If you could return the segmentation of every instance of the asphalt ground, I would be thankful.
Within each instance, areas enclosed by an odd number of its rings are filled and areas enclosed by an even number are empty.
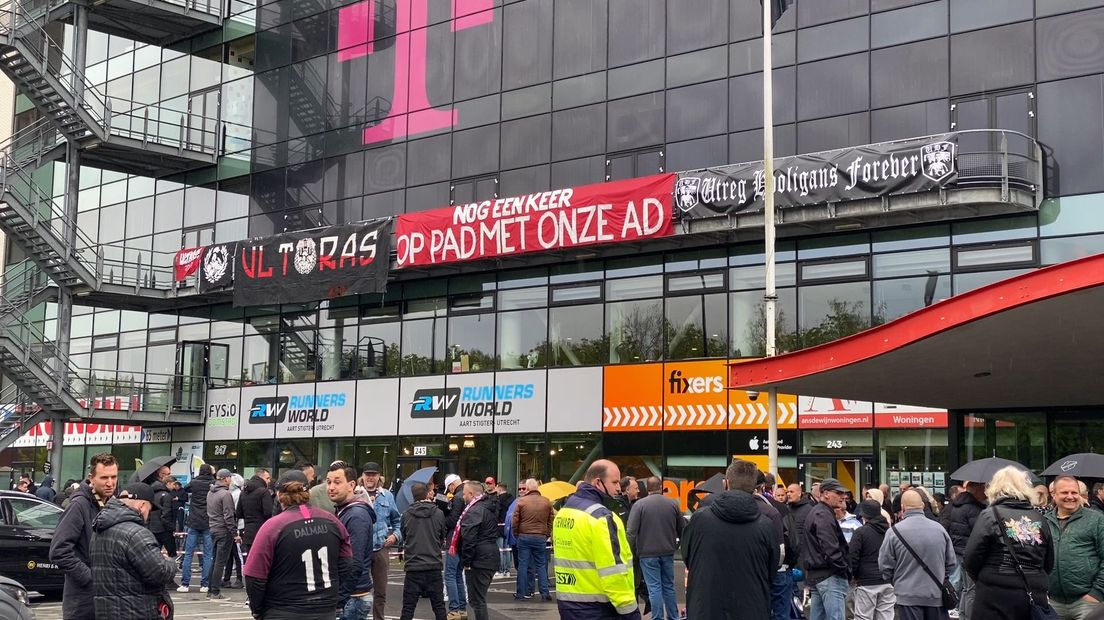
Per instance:
[[[199,576],[196,570],[192,580],[192,591],[187,594],[171,592],[175,607],[175,620],[253,620],[246,603],[245,591],[241,589],[223,589],[222,593],[231,598],[221,601],[210,601],[198,591]],[[521,617],[530,620],[555,620],[559,618],[555,602],[542,602],[539,597],[522,601],[513,598],[516,588],[516,578],[494,577],[488,593],[489,608],[491,620],[516,620]],[[386,618],[397,619],[401,611],[402,590],[404,575],[401,564],[394,560],[389,573]],[[60,601],[51,601],[32,593],[31,598],[37,620],[62,620],[62,609]],[[420,601],[414,620],[434,620],[428,599]],[[683,580],[683,570],[681,562],[676,562],[675,581],[681,609],[685,600],[682,586]],[[469,611],[469,618],[475,618]]]

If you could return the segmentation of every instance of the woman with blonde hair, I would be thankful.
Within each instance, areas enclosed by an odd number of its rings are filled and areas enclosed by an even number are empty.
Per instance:
[[[1031,602],[1047,605],[1048,575],[1053,563],[1053,551],[1050,533],[1043,516],[1031,505],[1037,494],[1024,470],[1010,466],[1000,470],[993,476],[986,489],[989,507],[982,511],[968,541],[963,559],[964,569],[976,583],[976,593],[971,616],[988,620],[1031,620]]]
[[[879,506],[883,506],[885,503],[885,497],[881,490],[877,488],[868,488],[865,493],[865,499],[871,499],[878,502]],[[882,516],[885,518],[887,523],[893,523],[891,516],[883,507],[880,510]]]

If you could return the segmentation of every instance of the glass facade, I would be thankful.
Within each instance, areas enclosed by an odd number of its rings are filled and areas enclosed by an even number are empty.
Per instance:
[[[88,34],[87,77],[122,111],[154,106],[161,121],[219,128],[219,165],[156,179],[82,166],[78,196],[66,197],[66,163],[47,163],[34,174],[60,201],[77,200],[79,229],[112,257],[163,279],[179,248],[438,208],[453,203],[758,159],[762,141],[759,4],[693,0],[672,11],[662,0],[425,0],[339,3],[233,1],[223,29],[163,48],[93,31]],[[778,21],[774,42],[775,149],[780,156],[961,129],[1004,128],[1034,136],[1047,148],[1046,201],[1038,213],[789,238],[779,243],[777,326],[781,352],[826,343],[1025,270],[1104,251],[1103,74],[1095,46],[1072,48],[1063,42],[1104,32],[1101,2],[1004,1],[972,4],[945,0],[799,2]],[[76,306],[70,331],[72,363],[121,382],[140,372],[178,373],[183,343],[203,343],[223,370],[211,377],[213,387],[252,387],[367,380],[753,357],[764,354],[762,244],[717,242],[686,249],[643,244],[629,257],[578,257],[555,264],[447,275],[437,272],[392,282],[387,293],[292,305],[242,308],[212,304],[166,313]],[[444,432],[421,439],[335,438],[208,442],[205,458],[242,468],[292,466],[296,460],[374,459],[399,472],[417,456],[433,456],[456,466],[570,479],[596,448],[625,458],[632,470],[704,478],[732,455],[731,439],[703,437],[709,457],[700,460],[690,433],[647,432],[638,440],[549,425],[544,433],[503,434],[492,442]],[[873,478],[948,463],[938,432],[879,431],[868,447]],[[48,302],[33,313],[48,335],[58,332],[57,308]],[[16,129],[32,124],[40,115],[22,95],[16,105]],[[72,26],[50,26],[71,55]],[[8,270],[27,260],[20,246],[9,243]],[[800,453],[815,454],[801,437]]]

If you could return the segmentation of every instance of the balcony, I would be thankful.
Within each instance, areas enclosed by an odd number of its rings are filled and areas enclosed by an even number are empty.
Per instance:
[[[190,37],[221,28],[225,14],[225,2],[221,0],[96,0],[92,3],[69,0],[40,0],[26,2],[29,15],[47,23],[58,21],[72,23],[74,10],[77,5],[88,7],[88,24],[90,29],[157,46],[164,47]]]
[[[776,198],[776,223],[778,237],[827,233],[1023,212],[1037,211],[1043,199],[1043,160],[1041,147],[1033,138],[1017,132],[1001,130],[970,130],[870,145],[875,151],[886,152],[901,143],[952,137],[960,145],[955,157],[956,181],[934,190],[901,193],[801,206],[788,206]],[[682,235],[720,236],[729,241],[762,238],[764,223],[761,200],[745,210],[709,218],[681,220]],[[840,149],[817,154],[818,158],[827,159],[836,153],[853,149]],[[680,235],[673,238],[685,242],[687,237]],[[715,172],[726,167],[708,169]]]

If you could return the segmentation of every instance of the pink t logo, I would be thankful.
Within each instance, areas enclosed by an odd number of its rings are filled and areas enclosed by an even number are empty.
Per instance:
[[[363,144],[371,144],[451,127],[457,123],[459,113],[453,108],[437,109],[429,104],[427,90],[427,42],[428,0],[395,0],[395,69],[394,86],[389,115],[374,126],[364,128]],[[356,4],[340,9],[338,29],[339,61],[343,62],[374,53],[376,2],[386,2],[392,0],[364,0]],[[451,28],[453,32],[488,23],[493,20],[493,0],[452,0],[452,15]]]

